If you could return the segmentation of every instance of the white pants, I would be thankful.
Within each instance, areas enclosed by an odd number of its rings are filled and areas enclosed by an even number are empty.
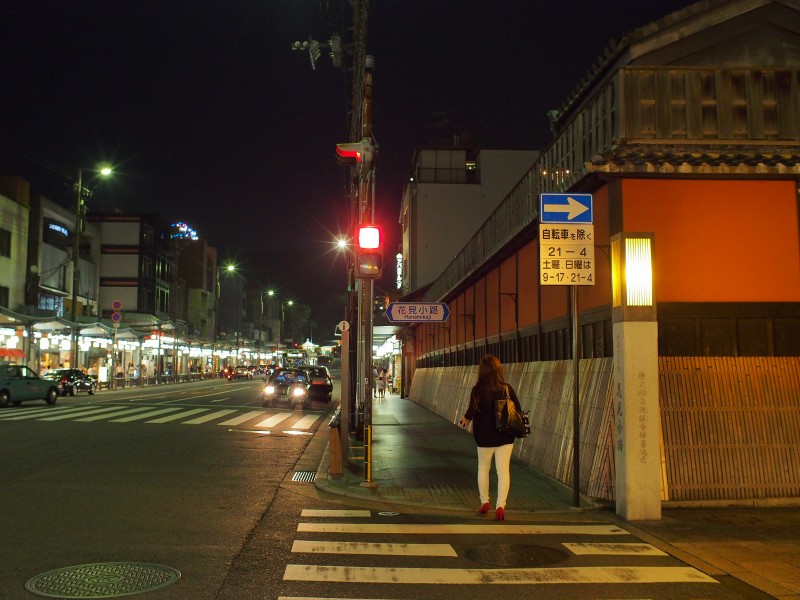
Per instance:
[[[478,471],[477,478],[481,504],[488,503],[490,498],[489,493],[490,469],[493,455],[495,463],[495,469],[497,474],[498,484],[496,507],[505,507],[510,486],[510,461],[514,443],[496,447],[477,447],[478,457]]]

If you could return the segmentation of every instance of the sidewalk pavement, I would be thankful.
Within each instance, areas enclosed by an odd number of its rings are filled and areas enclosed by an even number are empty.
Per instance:
[[[652,545],[711,576],[732,581],[741,587],[744,598],[748,596],[743,582],[775,598],[800,599],[800,501],[791,506],[734,507],[724,502],[687,508],[672,507],[664,502],[661,521],[627,522],[616,516],[613,505],[595,503],[582,497],[578,508],[574,506],[572,489],[513,459],[511,466],[511,489],[506,507],[508,520],[532,519],[596,521],[612,521]],[[450,513],[479,518],[474,512],[479,505],[476,477],[477,457],[473,436],[454,424],[407,399],[388,393],[381,402],[373,400],[372,478],[368,484],[364,480],[363,447],[351,443],[351,456],[341,475],[328,474],[328,452],[324,453],[314,483],[322,495],[340,497],[348,503],[404,512]],[[323,425],[317,435],[329,435],[328,428]],[[491,490],[496,490],[496,479],[492,471]],[[757,593],[751,597],[766,597]]]

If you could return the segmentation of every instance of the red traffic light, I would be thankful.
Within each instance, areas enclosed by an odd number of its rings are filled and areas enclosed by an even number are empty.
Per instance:
[[[359,249],[379,249],[381,246],[381,230],[378,226],[366,225],[364,226],[360,226],[358,232],[358,245]]]
[[[380,227],[373,225],[361,225],[358,229],[357,237],[356,260],[356,277],[361,278],[379,278],[382,274],[383,263],[382,232]]]

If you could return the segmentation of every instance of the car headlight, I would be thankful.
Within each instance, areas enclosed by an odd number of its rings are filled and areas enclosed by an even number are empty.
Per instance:
[[[275,387],[272,385],[268,385],[264,387],[264,393],[268,395],[274,394],[275,392]]]
[[[298,387],[294,387],[292,391],[292,395],[296,397],[299,396],[303,396],[305,393],[305,389],[301,387],[297,386]]]

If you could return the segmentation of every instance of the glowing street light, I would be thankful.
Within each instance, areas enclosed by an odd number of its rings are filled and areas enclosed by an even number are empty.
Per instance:
[[[89,190],[84,188],[83,175],[84,171],[92,172],[106,177],[112,174],[112,169],[107,166],[93,169],[78,169],[76,178],[75,225],[73,233],[73,250],[72,259],[73,273],[71,301],[71,319],[73,323],[77,322],[77,299],[80,282],[80,239],[85,227],[86,206],[85,197],[89,195]],[[77,343],[77,327],[73,326],[70,350],[70,368],[77,368],[77,358],[78,354]]]

